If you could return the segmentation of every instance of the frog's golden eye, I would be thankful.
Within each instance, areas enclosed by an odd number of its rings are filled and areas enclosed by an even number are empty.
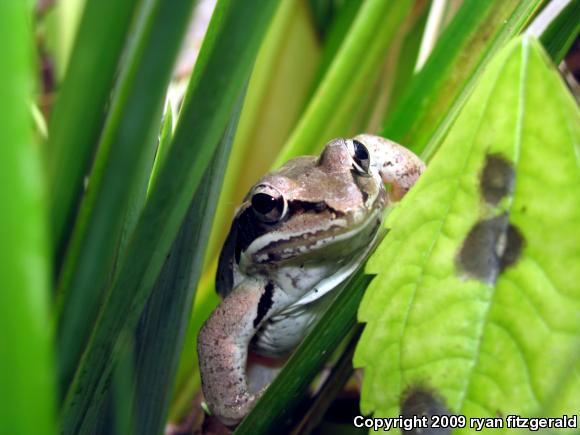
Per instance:
[[[282,195],[277,190],[263,186],[259,186],[254,192],[251,199],[252,208],[257,218],[266,223],[274,223],[280,221],[285,215],[287,211],[287,206],[286,201]]]
[[[354,164],[353,165],[355,169],[358,172],[362,174],[368,174],[370,165],[370,155],[367,148],[364,144],[357,140],[353,138],[349,147],[351,152],[351,156],[353,160]]]

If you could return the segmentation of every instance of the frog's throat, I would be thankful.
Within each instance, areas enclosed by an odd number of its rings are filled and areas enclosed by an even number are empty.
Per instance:
[[[305,295],[295,302],[283,309],[278,315],[285,316],[302,307],[319,299],[326,294],[339,286],[355,273],[357,269],[361,266],[372,251],[379,240],[380,236],[380,231],[375,231],[372,240],[357,255],[353,256],[351,260],[331,275],[321,280],[318,284],[308,291]]]

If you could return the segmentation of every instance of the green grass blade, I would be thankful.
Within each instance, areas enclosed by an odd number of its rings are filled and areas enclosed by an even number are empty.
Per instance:
[[[110,401],[106,406],[110,407],[100,414],[100,423],[106,426],[100,430],[95,431],[96,433],[109,432],[114,428],[116,434],[121,435],[126,434],[157,433],[151,430],[147,432],[141,431],[136,431],[138,421],[132,406],[134,398],[135,384],[135,346],[134,339],[131,335],[127,334],[120,338],[122,344],[118,363],[115,367],[112,373],[111,389],[109,393]]]
[[[56,4],[52,5],[53,11],[51,12],[55,15],[50,37],[54,39],[54,53],[55,69],[58,81],[61,82],[65,73],[65,69],[68,64],[78,30],[86,0],[59,0]]]
[[[63,429],[65,433],[74,433],[92,427],[92,420],[99,409],[118,350],[118,339],[124,330],[134,330],[141,313],[187,211],[190,200],[202,181],[202,177],[230,119],[236,100],[248,78],[261,39],[278,3],[274,0],[266,3],[256,0],[243,2],[223,0],[218,3],[191,79],[172,144],[150,192],[144,209],[128,246],[126,255],[100,313],[92,335],[65,400],[63,411]],[[170,3],[162,2],[163,8]]]
[[[336,298],[307,336],[292,355],[280,373],[268,388],[252,410],[235,431],[235,435],[250,434],[263,434],[281,432],[284,426],[309,386],[321,369],[323,365],[356,324],[356,310],[364,293],[372,278],[359,271],[339,291]]]
[[[428,3],[426,1],[420,9],[416,4],[407,29],[402,38],[401,45],[396,61],[396,66],[392,72],[394,76],[386,79],[392,81],[391,89],[387,106],[387,112],[395,107],[412,79],[415,69],[416,63],[429,13]]]
[[[145,308],[137,330],[137,353],[136,357],[137,373],[137,384],[135,402],[137,433],[162,433],[167,411],[169,407],[174,380],[192,308],[195,291],[202,269],[205,251],[233,139],[245,94],[245,89],[237,103],[228,126],[203,177],[204,182],[198,187],[182,225]],[[184,346],[194,346],[188,342]]]
[[[199,387],[199,375],[197,368],[196,336],[200,326],[215,306],[218,300],[213,284],[215,273],[215,259],[219,253],[231,222],[235,207],[245,195],[258,176],[268,170],[301,114],[319,59],[319,50],[305,2],[282,2],[270,24],[259,50],[251,76],[217,208],[207,251],[204,277],[199,286],[186,338],[188,345],[183,350],[177,376],[174,394],[176,398],[170,412],[172,421],[178,420],[191,409],[190,403]]]
[[[541,32],[540,39],[546,50],[557,65],[562,61],[570,48],[580,33],[580,0],[570,0],[566,6],[560,10],[555,17],[553,17],[547,27]]]
[[[341,351],[339,356],[335,362],[327,377],[317,392],[306,413],[300,422],[293,428],[292,435],[302,434],[307,435],[318,429],[319,432],[326,433],[325,428],[320,426],[324,416],[333,402],[343,389],[353,374],[352,358],[357,344],[363,329],[363,324],[357,324],[347,336],[345,348]]]
[[[169,415],[169,419],[174,422],[181,421],[191,410],[191,404],[196,394],[200,389],[201,385],[196,342],[198,333],[203,324],[220,301],[215,289],[215,267],[210,267],[205,270],[198,286],[194,303],[194,310],[191,316],[186,333],[185,341],[190,345],[183,350],[177,376],[174,394]]]
[[[83,178],[88,170],[105,118],[105,108],[109,98],[120,58],[131,23],[139,0],[130,0],[119,2],[115,0],[87,0],[72,55],[49,124],[49,139],[47,148],[49,193],[51,203],[53,243],[59,253],[64,249],[64,244],[68,236],[67,231],[77,206],[83,185]],[[104,38],[103,29],[107,29]]]
[[[268,170],[302,113],[302,109],[307,101],[309,89],[319,61],[319,53],[318,42],[311,26],[308,8],[304,1],[281,3],[261,45],[251,77],[234,142],[214,223],[207,253],[207,262],[211,262],[218,255],[230,225],[235,209],[260,174]]]
[[[367,266],[367,271],[378,273],[362,301],[358,317],[367,323],[355,355],[355,366],[366,368],[360,410],[381,417],[399,416],[401,402],[412,389],[427,390],[444,400],[449,411],[469,417],[492,417],[509,415],[536,416],[551,412],[550,417],[575,414],[580,406],[578,352],[580,340],[580,234],[577,230],[580,219],[580,163],[577,145],[580,141],[580,110],[537,40],[517,39],[498,54],[487,68],[426,172],[386,222],[393,227]],[[468,428],[457,433],[473,433]]]
[[[429,147],[426,155],[430,155],[440,142],[474,84],[478,76],[494,53],[503,46],[508,39],[522,30],[525,25],[545,0],[530,0],[493,2],[474,0],[465,0],[462,6],[444,32],[424,66],[408,85],[408,89],[393,112],[386,119],[381,135],[403,144],[419,154]]]
[[[385,59],[385,55],[398,28],[411,9],[412,2],[405,0],[396,1],[368,0],[361,7],[348,34],[321,84],[293,133],[275,162],[275,166],[280,166],[293,156],[316,153],[331,137],[351,135],[357,131],[352,131],[351,123],[353,115],[360,111],[359,103],[361,97],[375,82]]]
[[[145,14],[133,45],[113,100],[88,187],[66,256],[62,274],[58,284],[59,298],[59,330],[58,341],[59,369],[62,385],[66,389],[88,339],[116,257],[116,252],[132,193],[136,192],[140,185],[147,187],[147,180],[141,180],[144,166],[152,163],[155,138],[158,132],[161,111],[173,64],[195,0],[181,0],[170,3],[158,0],[146,6]]]
[[[353,134],[360,132],[376,132],[381,126],[387,109],[393,105],[394,99],[398,98],[397,92],[405,88],[413,74],[419,48],[425,20],[429,9],[428,2],[420,1],[414,3],[412,8],[401,23],[385,55],[382,64],[378,66],[379,76],[373,85],[364,90],[362,94],[358,96],[357,108],[351,115],[351,130]]]
[[[31,112],[35,74],[32,20],[32,11],[27,1],[0,2],[0,37],[4,42],[0,75],[0,128],[4,142],[0,149],[0,201],[4,205],[0,217],[0,274],[3,288],[0,292],[0,383],[3,392],[0,401],[0,434],[56,434],[55,406],[56,396],[53,364],[52,333],[48,316],[48,301],[50,290],[50,254],[46,218],[47,212],[42,183],[39,149],[34,140],[34,125]]]
[[[316,76],[312,84],[312,88],[311,95],[315,92],[339,50],[342,43],[349,32],[352,24],[356,17],[363,0],[351,0],[342,5],[333,15],[331,21],[328,26],[326,34],[324,36],[324,41],[321,59],[317,71]],[[314,15],[319,7],[315,3],[321,2],[311,2]]]
[[[161,129],[158,146],[156,152],[155,157],[148,184],[147,191],[150,191],[157,175],[159,169],[167,154],[173,135],[173,113],[171,108],[171,104],[167,104]]]

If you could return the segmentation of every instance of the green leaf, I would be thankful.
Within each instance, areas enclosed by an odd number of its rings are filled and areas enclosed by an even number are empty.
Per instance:
[[[305,1],[297,2],[282,2],[276,13],[261,45],[251,77],[238,128],[236,134],[212,231],[206,261],[211,261],[218,255],[229,229],[232,217],[235,212],[235,205],[239,204],[258,177],[268,170],[301,115],[308,96],[308,92],[319,61],[319,49]]]
[[[167,103],[165,111],[156,152],[149,180],[147,191],[150,191],[160,168],[168,152],[173,136],[173,120],[174,116],[171,108],[171,104]]]
[[[348,35],[343,42],[334,60],[290,138],[278,156],[274,166],[280,166],[290,158],[299,155],[315,154],[331,137],[349,136],[357,132],[358,128],[352,126],[353,115],[360,111],[360,99],[373,85],[377,80],[388,49],[399,27],[411,9],[412,2],[407,0],[392,1],[380,0],[368,0],[360,8]]]
[[[316,90],[338,52],[345,38],[348,34],[352,24],[362,4],[362,0],[352,0],[346,2],[339,8],[331,14],[327,29],[324,33],[323,40],[323,48],[320,63],[318,66],[315,78],[312,84],[312,94]],[[316,16],[320,11],[323,2],[316,0],[310,0],[312,12],[317,22]]]
[[[101,427],[94,432],[98,433],[109,432],[114,427],[116,434],[125,434],[144,433],[135,431],[137,420],[132,408],[133,400],[133,393],[135,389],[135,365],[134,361],[135,355],[135,348],[133,337],[128,334],[124,334],[120,339],[123,344],[119,356],[119,360],[114,369],[113,369],[110,395],[112,404],[104,412],[100,414],[100,421]],[[108,418],[111,412],[113,418]]]
[[[181,39],[186,29],[194,0],[181,0],[170,3],[160,0],[156,0],[144,5],[136,36],[131,46],[111,106],[87,189],[66,255],[58,285],[59,332],[57,345],[59,360],[59,371],[63,389],[67,388],[88,339],[111,274],[124,225],[132,227],[140,210],[139,204],[144,198],[160,121],[164,98]]]
[[[565,56],[572,45],[577,38],[580,32],[580,0],[569,0],[567,4],[554,16],[548,16],[552,19],[541,33],[540,40],[548,53],[555,63],[559,64]],[[549,5],[557,6],[558,2],[554,2]]]
[[[427,148],[431,154],[440,143],[472,88],[478,76],[489,59],[513,36],[517,35],[545,0],[498,1],[465,0],[452,21],[443,33],[424,66],[408,85],[407,90],[397,106],[386,119],[381,135],[396,141],[408,147],[417,154],[421,154]]]
[[[326,433],[324,428],[321,424],[327,411],[334,401],[344,388],[354,372],[352,361],[355,349],[363,329],[363,324],[356,324],[349,333],[344,348],[340,348],[339,355],[328,374],[317,390],[316,395],[309,405],[308,410],[300,421],[295,427],[293,432],[300,434],[309,434],[318,428],[318,432]],[[361,303],[359,299],[356,303]],[[347,428],[351,424],[346,424]]]
[[[61,79],[65,72],[77,34],[86,0],[59,0],[57,3],[52,5],[53,11],[55,15],[54,24],[51,31],[55,34],[51,36],[56,40],[54,53],[55,61],[55,66],[58,77]]]
[[[156,178],[118,271],[107,298],[102,307],[91,337],[63,405],[63,431],[68,434],[91,429],[106,390],[110,373],[118,353],[118,339],[124,330],[131,330],[135,327],[181,224],[194,194],[224,132],[238,97],[249,76],[259,44],[268,23],[278,5],[277,1],[262,2],[257,0],[247,1],[221,0],[217,5],[194,70],[172,143]],[[175,7],[176,2],[161,2],[161,9]]]
[[[32,9],[27,1],[0,2],[0,37],[4,42],[0,72],[0,129],[4,143],[0,147],[0,202],[3,206],[0,215],[0,275],[3,283],[0,292],[0,382],[2,393],[0,400],[0,434],[56,434],[54,365],[52,343],[52,330],[48,314],[50,286],[50,252],[48,240],[47,210],[43,190],[42,169],[40,163],[40,149],[34,141],[34,125],[31,110],[33,96],[35,71],[32,20]]]
[[[391,88],[386,110],[391,110],[395,107],[407,86],[412,80],[415,70],[416,63],[429,13],[428,2],[414,6],[413,12],[409,18],[407,25],[408,28],[401,36],[400,46],[397,55],[396,63],[390,72],[393,77],[388,77],[384,80],[391,82]]]
[[[205,250],[207,243],[233,139],[245,94],[245,88],[237,103],[229,123],[211,162],[204,175],[204,181],[197,189],[186,216],[145,308],[136,333],[137,349],[136,361],[137,369],[137,386],[135,396],[135,406],[137,426],[137,433],[162,433],[166,415],[170,402],[173,384],[183,346],[196,288],[202,271]],[[192,346],[192,342],[186,342],[185,346]]]
[[[64,249],[64,245],[68,236],[67,232],[73,217],[83,186],[83,178],[87,172],[100,135],[105,117],[105,107],[108,101],[121,54],[139,0],[129,0],[121,2],[113,0],[87,0],[72,55],[66,70],[66,76],[59,93],[49,124],[49,140],[47,146],[49,197],[51,201],[52,226],[51,231],[55,247],[59,253]],[[106,29],[106,37],[103,37],[103,29]]]
[[[219,302],[214,286],[216,260],[229,229],[236,205],[240,203],[257,178],[268,170],[301,114],[319,59],[318,42],[314,33],[305,1],[294,2],[281,2],[261,44],[251,76],[217,208],[206,253],[204,278],[199,285],[186,339],[188,344],[183,351],[177,377],[174,404],[171,411],[172,420],[178,420],[190,411],[191,403],[200,385],[195,342],[200,326]]]
[[[366,293],[358,317],[367,324],[355,355],[355,365],[365,369],[361,409],[382,417],[399,416],[399,405],[411,391],[422,390],[443,399],[450,411],[470,417],[492,417],[514,414],[525,416],[575,414],[580,407],[578,347],[580,343],[580,234],[577,229],[580,222],[580,111],[537,41],[525,38],[514,41],[492,61],[424,175],[386,222],[393,227],[366,268],[368,272],[378,274]]]

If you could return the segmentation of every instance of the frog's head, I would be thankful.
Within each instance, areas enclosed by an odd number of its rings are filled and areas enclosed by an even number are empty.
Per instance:
[[[370,157],[365,146],[357,141],[337,139],[328,143],[319,157],[299,157],[291,160],[281,168],[264,176],[250,191],[238,212],[234,224],[237,234],[234,252],[237,264],[249,265],[269,264],[292,260],[297,257],[308,258],[322,254],[332,256],[335,243],[354,247],[370,241],[364,239],[374,234],[380,222],[381,211],[385,203],[385,190],[380,178],[374,176],[369,167]],[[364,231],[369,226],[373,226],[372,231]]]
[[[388,140],[373,135],[360,135],[352,139],[336,139],[327,143],[319,157],[308,156],[292,159],[279,169],[264,176],[252,188],[238,210],[220,257],[218,276],[218,290],[221,294],[229,292],[237,271],[257,270],[274,267],[280,264],[314,262],[323,258],[333,262],[335,258],[343,259],[371,244],[381,223],[383,209],[387,201],[386,182],[393,185],[388,195],[391,199],[400,199],[420,174],[406,171],[405,165],[409,164],[408,154],[417,160],[408,150]]]

